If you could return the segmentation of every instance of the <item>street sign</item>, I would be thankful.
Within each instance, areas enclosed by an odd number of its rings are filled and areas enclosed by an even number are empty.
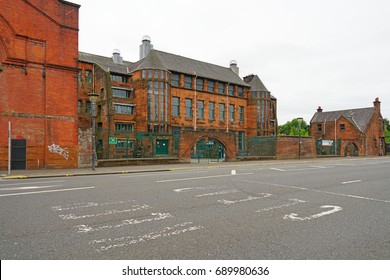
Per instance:
[[[117,138],[113,137],[109,137],[109,144],[117,144]]]

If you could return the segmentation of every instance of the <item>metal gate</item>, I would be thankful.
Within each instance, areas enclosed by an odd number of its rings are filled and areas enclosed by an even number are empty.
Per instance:
[[[225,158],[226,149],[225,149],[224,145],[220,142],[218,140],[209,138],[210,139],[201,138],[197,143],[195,147],[193,147],[191,155],[192,158],[197,158],[198,160],[203,159],[207,159],[210,161],[220,161],[220,160]]]
[[[11,169],[14,170],[22,170],[26,169],[26,139],[12,139],[11,142]]]

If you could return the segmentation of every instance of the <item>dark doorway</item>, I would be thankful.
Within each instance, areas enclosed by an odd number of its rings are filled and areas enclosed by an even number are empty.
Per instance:
[[[11,153],[11,169],[14,170],[25,170],[26,168],[26,139],[12,139],[11,142],[11,148],[12,146]]]
[[[353,143],[349,143],[346,147],[345,150],[345,154],[343,155],[348,156],[358,156],[358,150],[357,146]]]

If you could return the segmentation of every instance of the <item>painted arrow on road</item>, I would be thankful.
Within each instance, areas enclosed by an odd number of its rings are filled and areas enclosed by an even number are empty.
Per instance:
[[[306,217],[298,217],[298,214],[294,213],[291,213],[284,216],[283,219],[289,219],[295,221],[299,220],[300,221],[309,220],[319,218],[326,215],[329,215],[336,212],[343,210],[343,208],[339,206],[325,205],[324,205],[319,208],[325,209],[327,208],[331,208],[331,210],[326,211],[313,215]]]

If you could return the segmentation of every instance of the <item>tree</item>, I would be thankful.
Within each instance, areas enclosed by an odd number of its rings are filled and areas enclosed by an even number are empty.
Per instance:
[[[289,121],[283,125],[282,125],[278,127],[278,131],[279,135],[299,136],[299,126],[298,119],[296,118],[291,121]],[[308,136],[309,134],[309,125],[303,120],[301,123],[301,136]]]
[[[390,123],[388,119],[386,118],[383,119],[385,134],[385,141],[386,143],[390,143]]]

